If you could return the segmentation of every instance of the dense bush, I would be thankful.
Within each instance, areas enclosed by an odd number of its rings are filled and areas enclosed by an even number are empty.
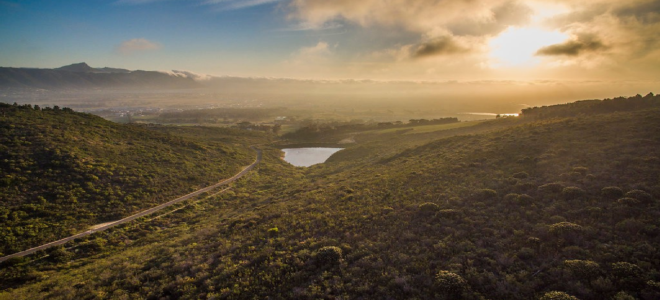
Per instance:
[[[622,189],[618,187],[612,186],[608,187],[604,187],[601,191],[601,195],[606,198],[613,199],[615,199],[624,195],[624,193]]]
[[[335,265],[339,263],[342,258],[342,252],[341,248],[333,246],[327,246],[319,249],[316,254],[316,258],[318,262],[322,265]]]
[[[577,187],[567,187],[562,190],[562,196],[567,200],[574,200],[579,199],[585,197],[587,193],[582,189]]]
[[[513,178],[521,179],[525,179],[529,177],[529,174],[526,172],[519,172],[512,175]]]
[[[601,271],[599,264],[595,262],[587,260],[566,260],[563,264],[566,269],[573,273],[576,278],[583,280],[590,280],[600,275]]]
[[[638,199],[627,197],[622,197],[624,198],[619,198],[617,201],[617,203],[628,206],[635,207],[633,206],[637,206],[642,203]]]
[[[441,293],[454,296],[458,295],[462,292],[467,288],[467,284],[466,280],[459,275],[449,271],[441,270],[436,274],[435,279],[435,283],[437,288]]]
[[[479,199],[485,200],[490,199],[496,198],[498,196],[497,191],[490,189],[481,189],[475,193],[475,196]]]
[[[538,191],[542,193],[548,194],[557,193],[561,193],[564,188],[563,184],[559,183],[547,183],[549,184],[545,184],[538,187]]]
[[[654,202],[654,197],[650,194],[642,190],[634,190],[627,192],[624,197],[632,198],[636,199],[642,203],[646,204],[650,204]]]
[[[436,204],[434,203],[429,202],[418,205],[418,208],[421,214],[433,214],[439,210],[440,210],[440,207]]]
[[[540,300],[579,300],[579,299],[573,296],[571,296],[563,292],[555,291],[551,291],[553,292],[548,292],[543,295],[543,296],[538,299]]]

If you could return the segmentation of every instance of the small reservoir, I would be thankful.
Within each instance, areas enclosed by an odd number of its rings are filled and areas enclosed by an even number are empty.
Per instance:
[[[308,167],[317,164],[324,163],[330,156],[339,151],[345,148],[332,148],[313,147],[309,148],[293,148],[281,149],[285,153],[284,160],[293,165],[299,167]]]

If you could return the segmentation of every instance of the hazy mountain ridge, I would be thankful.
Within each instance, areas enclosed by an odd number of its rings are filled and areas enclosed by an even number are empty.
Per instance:
[[[125,88],[148,89],[183,89],[200,87],[199,83],[193,78],[184,74],[169,74],[164,72],[139,70],[133,71],[122,69],[105,67],[101,68],[93,68],[85,63],[78,63],[53,69],[19,68],[0,67],[0,89],[102,89]]]
[[[127,69],[113,68],[106,67],[102,68],[93,68],[84,62],[76,63],[69,65],[57,68],[55,70],[69,71],[74,72],[79,72],[100,73],[130,73],[131,71]]]

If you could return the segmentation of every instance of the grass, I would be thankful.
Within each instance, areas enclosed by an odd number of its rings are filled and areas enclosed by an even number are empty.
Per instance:
[[[406,134],[413,134],[426,133],[447,130],[467,127],[474,126],[485,121],[479,120],[481,121],[474,121],[453,123],[449,124],[427,125],[416,126],[406,127],[400,127],[392,128],[377,130],[373,130],[355,133],[358,134],[386,134],[393,133],[399,131],[406,131],[405,135]]]

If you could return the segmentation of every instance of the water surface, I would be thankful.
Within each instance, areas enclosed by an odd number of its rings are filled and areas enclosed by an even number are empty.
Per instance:
[[[295,166],[302,167],[308,167],[312,165],[317,164],[323,163],[333,154],[343,149],[344,148],[328,148],[315,147],[311,148],[293,148],[281,149],[285,153],[284,160]]]

